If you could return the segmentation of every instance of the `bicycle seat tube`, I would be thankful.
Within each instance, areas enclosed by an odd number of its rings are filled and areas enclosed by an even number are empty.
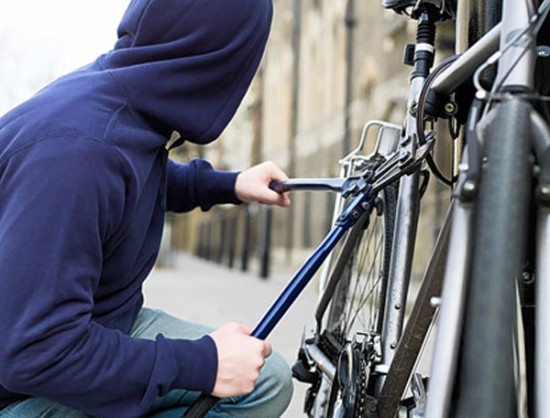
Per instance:
[[[382,364],[379,368],[381,374],[392,361],[403,327],[406,300],[412,267],[412,260],[418,220],[419,206],[419,169],[410,175],[402,177],[400,181],[391,264],[389,272],[388,300],[385,315],[386,320],[382,339],[383,343]],[[419,13],[413,72],[411,78],[407,117],[405,130],[400,145],[400,158],[405,161],[409,158],[414,158],[414,154],[418,146],[417,141],[415,111],[417,97],[423,86],[434,59],[435,29],[435,19],[428,9]],[[383,382],[382,378],[379,389]]]

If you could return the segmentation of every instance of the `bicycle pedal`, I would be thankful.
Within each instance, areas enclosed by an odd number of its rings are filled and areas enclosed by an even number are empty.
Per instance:
[[[293,378],[301,382],[313,384],[318,381],[319,377],[318,372],[314,370],[313,366],[307,357],[305,350],[301,348],[298,353],[298,357],[291,369]]]
[[[299,358],[294,364],[291,369],[293,378],[301,382],[306,383],[314,384],[319,378],[317,371],[311,371],[310,367],[302,362]]]

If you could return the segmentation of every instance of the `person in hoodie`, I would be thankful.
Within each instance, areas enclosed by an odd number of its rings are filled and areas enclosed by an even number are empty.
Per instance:
[[[292,388],[288,367],[266,342],[252,338],[247,327],[232,323],[215,330],[174,318],[143,306],[142,284],[157,258],[165,211],[186,212],[197,206],[205,210],[218,203],[260,202],[288,206],[289,199],[268,189],[269,182],[287,178],[277,166],[268,162],[238,173],[217,171],[207,162],[199,159],[181,165],[168,158],[167,143],[174,130],[186,141],[206,145],[217,138],[233,116],[259,64],[269,32],[272,15],[272,0],[132,0],[121,22],[115,47],[89,65],[56,80],[0,119],[0,417],[177,417],[202,392],[224,398],[208,416],[279,417],[289,404]]]

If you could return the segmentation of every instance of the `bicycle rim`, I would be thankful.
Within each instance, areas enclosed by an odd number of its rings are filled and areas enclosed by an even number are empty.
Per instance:
[[[334,270],[329,281],[333,284],[337,281],[327,314],[326,326],[322,335],[322,346],[327,355],[335,364],[340,363],[338,368],[340,372],[332,385],[330,398],[326,410],[329,417],[355,417],[363,403],[368,378],[366,358],[359,345],[352,345],[357,335],[379,335],[381,330],[386,292],[395,214],[396,186],[390,186],[381,193],[371,212],[354,227],[336,262]],[[339,383],[342,377],[342,369],[346,369],[345,374],[350,383]]]
[[[333,336],[337,336],[341,343],[351,342],[357,332],[373,332],[380,333],[387,285],[389,263],[395,213],[395,187],[388,187],[373,209],[366,224],[357,226],[364,229],[353,247],[343,250],[340,256],[346,263],[333,297],[329,310],[326,328]]]

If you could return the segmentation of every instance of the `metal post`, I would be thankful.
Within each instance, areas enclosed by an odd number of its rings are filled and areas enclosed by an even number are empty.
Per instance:
[[[210,220],[206,222],[205,227],[205,259],[210,260],[212,259],[212,221]]]
[[[501,11],[501,0],[462,0],[458,2],[458,13],[456,23],[456,52],[461,53],[465,51],[500,21]]]
[[[260,277],[265,279],[269,276],[270,264],[271,242],[271,235],[272,213],[272,208],[268,206],[264,208],[264,213],[262,229],[262,236],[261,245],[262,251],[260,257]]]
[[[236,243],[236,229],[237,217],[235,212],[231,211],[227,214],[226,234],[227,236],[226,240],[227,246],[227,255],[228,257],[227,264],[229,268],[233,268],[234,264],[235,249]]]
[[[219,226],[220,230],[219,237],[220,237],[219,242],[220,247],[219,252],[219,263],[221,264],[226,262],[228,254],[229,246],[228,223],[227,214],[225,210],[221,210],[219,216]]]
[[[242,239],[241,264],[241,271],[245,272],[248,271],[249,253],[250,249],[249,245],[250,237],[250,232],[251,216],[250,212],[249,207],[244,207],[244,217]]]

